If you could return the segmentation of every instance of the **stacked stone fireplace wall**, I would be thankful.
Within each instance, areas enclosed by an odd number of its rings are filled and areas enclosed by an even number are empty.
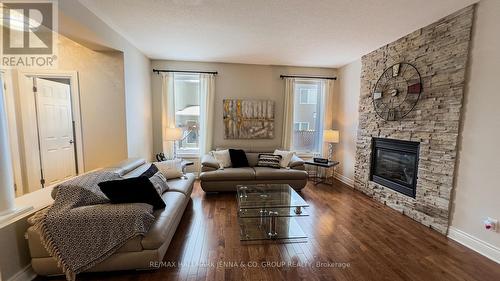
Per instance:
[[[355,170],[355,188],[423,224],[445,234],[448,228],[450,203],[453,186],[462,103],[474,10],[474,6],[470,6],[366,55],[362,59],[361,87],[359,107],[359,118]],[[371,149],[372,137],[379,137],[420,142],[420,149],[416,197],[412,198],[370,181]],[[423,90],[419,101],[413,111],[403,119],[398,121],[385,121],[376,114],[372,101],[372,93],[376,82],[385,69],[398,62],[406,62],[415,66],[421,74]]]

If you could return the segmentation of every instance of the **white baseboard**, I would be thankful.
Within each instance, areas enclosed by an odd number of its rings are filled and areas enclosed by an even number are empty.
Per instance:
[[[334,177],[336,179],[353,188],[354,186],[354,180],[347,177],[339,173],[335,172]]]
[[[24,268],[6,281],[32,281],[37,275],[33,270],[31,266],[31,263]]]
[[[450,226],[448,232],[447,237],[469,248],[490,259],[500,264],[500,248],[497,247],[479,239],[465,232],[454,227]]]

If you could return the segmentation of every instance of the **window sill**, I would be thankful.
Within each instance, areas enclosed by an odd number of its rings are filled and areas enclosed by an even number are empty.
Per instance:
[[[313,152],[296,152],[296,155],[301,158],[304,159],[311,159],[315,157],[318,157],[319,153]]]
[[[11,224],[28,217],[37,212],[51,205],[54,201],[51,195],[53,188],[62,182],[49,186],[15,198],[15,206],[19,209],[30,209],[19,213],[18,215],[14,215],[7,220],[0,223],[0,229]],[[78,176],[99,170],[100,169],[95,169],[79,175]]]
[[[54,202],[51,196],[52,188],[54,187],[47,187],[15,198],[15,205],[19,210],[18,214],[14,213],[8,218],[0,223],[0,229],[17,222],[18,221],[28,217],[40,210],[48,206]]]
[[[178,158],[195,158],[200,157],[200,150],[198,149],[186,149],[184,150],[177,150],[177,154],[176,152]]]
[[[181,153],[183,154],[178,153],[177,156],[179,158],[184,158],[189,159],[196,158],[200,158],[200,157],[199,153]]]

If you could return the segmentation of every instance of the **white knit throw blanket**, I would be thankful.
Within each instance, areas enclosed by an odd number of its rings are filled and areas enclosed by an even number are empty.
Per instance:
[[[110,256],[130,239],[136,236],[145,234],[154,222],[153,210],[151,205],[141,203],[127,204],[109,204],[109,200],[101,191],[97,184],[103,181],[121,179],[118,175],[108,170],[102,170],[77,177],[54,188],[52,195],[55,201],[51,206],[37,213],[30,218],[32,224],[40,231],[42,243],[50,254],[55,258],[68,280],[75,280],[76,274],[91,268]]]

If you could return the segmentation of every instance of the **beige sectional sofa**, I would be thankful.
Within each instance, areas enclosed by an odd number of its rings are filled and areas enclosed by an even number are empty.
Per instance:
[[[254,151],[246,149],[245,152],[250,167],[238,168],[228,168],[220,169],[219,164],[212,155],[208,154],[202,157],[202,165],[199,177],[202,189],[206,192],[216,192],[235,191],[237,185],[244,184],[260,184],[283,183],[288,184],[296,190],[300,190],[306,186],[308,174],[305,170],[304,161],[296,155],[293,156],[291,161],[287,168],[276,169],[267,167],[257,167],[258,157],[260,153],[272,153],[272,151]]]
[[[87,271],[89,272],[108,271],[138,269],[152,269],[151,262],[157,262],[162,261],[173,236],[179,224],[190,198],[192,191],[195,178],[194,174],[186,174],[186,179],[181,178],[168,180],[169,190],[162,195],[167,208],[155,211],[156,221],[144,237],[140,236],[131,239],[109,258]],[[56,260],[49,254],[41,243],[39,232],[31,226],[28,230],[28,237],[29,247],[32,259],[32,267],[37,274],[45,276],[63,274],[58,266]],[[150,164],[143,159],[129,159],[112,167],[117,173],[126,178],[139,176],[149,168]]]

